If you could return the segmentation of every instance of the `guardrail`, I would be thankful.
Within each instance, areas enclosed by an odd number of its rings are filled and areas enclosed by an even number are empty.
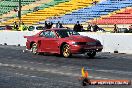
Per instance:
[[[92,38],[94,38],[100,40],[103,46],[104,46],[103,51],[104,52],[113,52],[111,53],[115,52],[122,53],[132,54],[132,34],[128,33],[100,33],[84,32],[80,32],[81,35],[88,36]],[[26,36],[30,36],[33,35],[37,33],[37,31],[30,32],[28,31],[20,32],[22,31],[2,31],[4,32],[0,32],[0,44],[5,45],[3,44],[12,45],[16,45],[25,46],[26,42],[26,39],[22,36],[28,35]]]

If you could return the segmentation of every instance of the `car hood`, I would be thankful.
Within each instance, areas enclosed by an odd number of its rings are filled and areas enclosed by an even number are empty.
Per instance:
[[[96,41],[96,40],[87,36],[77,35],[73,35],[66,38],[66,39],[75,41],[76,42],[92,42]]]

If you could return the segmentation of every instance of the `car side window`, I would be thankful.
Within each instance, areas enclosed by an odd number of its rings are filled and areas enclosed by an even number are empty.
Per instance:
[[[50,31],[50,38],[56,38],[56,34],[52,31]]]
[[[39,36],[41,37],[45,37],[45,32],[43,32],[45,31],[41,32]]]
[[[49,37],[50,33],[49,35],[50,31],[45,31],[45,37],[48,38],[49,38]]]

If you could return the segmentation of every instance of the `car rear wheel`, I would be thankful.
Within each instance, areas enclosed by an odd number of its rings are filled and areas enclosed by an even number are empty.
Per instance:
[[[96,53],[97,52],[90,52],[86,54],[91,58],[95,57]]]
[[[37,48],[37,44],[35,43],[32,44],[31,52],[36,55],[37,53],[38,55]]]
[[[68,57],[72,56],[71,55],[70,46],[67,44],[65,44],[62,49],[62,55],[67,58]]]

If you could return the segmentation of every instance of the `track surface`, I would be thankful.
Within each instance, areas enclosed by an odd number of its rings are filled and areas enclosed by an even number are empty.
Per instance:
[[[89,78],[92,79],[127,79],[132,80],[132,55],[122,54],[99,53],[98,53],[95,58],[88,58],[87,56],[81,55],[73,55],[73,57],[69,58],[58,57],[53,55],[44,56],[42,55],[33,55],[32,53],[28,52],[24,52],[22,51],[26,48],[25,47],[7,46],[2,46],[1,44],[0,49],[0,88],[83,88],[78,80],[78,79],[81,75],[81,69],[83,66],[88,68],[89,74]],[[111,85],[99,86],[100,85],[93,86],[89,85],[91,86],[87,86],[84,88],[132,88],[132,85],[123,85],[121,86],[117,85],[109,86]]]

